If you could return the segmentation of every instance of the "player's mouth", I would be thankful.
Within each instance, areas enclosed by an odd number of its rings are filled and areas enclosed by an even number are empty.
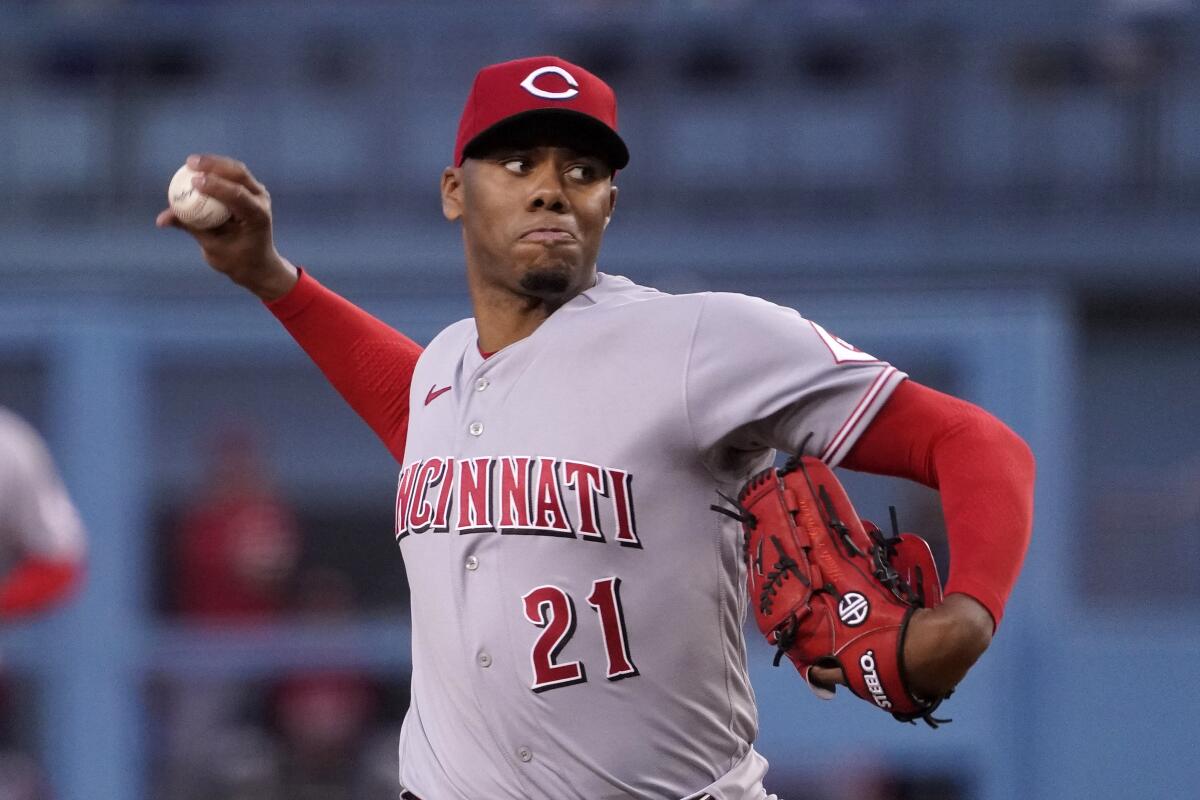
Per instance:
[[[543,244],[565,243],[575,241],[575,236],[564,229],[548,227],[541,227],[527,231],[520,236],[519,241],[545,243]]]

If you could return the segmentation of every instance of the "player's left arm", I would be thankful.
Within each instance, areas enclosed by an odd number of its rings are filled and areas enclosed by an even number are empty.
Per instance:
[[[974,405],[908,380],[899,385],[840,465],[847,469],[910,479],[940,491],[952,562],[943,605],[917,612],[911,621],[904,647],[904,659],[913,692],[923,697],[941,697],[954,687],[989,646],[1023,562],[1031,534],[1035,469],[1034,457],[1025,442],[998,419]]]

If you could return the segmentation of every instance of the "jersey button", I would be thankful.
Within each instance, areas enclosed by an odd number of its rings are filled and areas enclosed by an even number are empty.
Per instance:
[[[477,556],[472,555],[467,558],[465,562],[465,568],[470,571],[474,571],[478,569],[479,563]]]
[[[476,383],[476,391],[481,392],[485,390],[490,385],[490,381],[486,378],[480,378]]]
[[[467,431],[473,436],[479,437],[485,428],[481,422],[475,421],[470,424]]]
[[[526,747],[520,747],[517,752],[518,758],[523,762],[528,762],[532,760],[533,756],[532,751]]]
[[[481,667],[485,668],[489,667],[492,663],[492,658],[489,654],[485,653],[481,653],[478,657],[478,662]]]

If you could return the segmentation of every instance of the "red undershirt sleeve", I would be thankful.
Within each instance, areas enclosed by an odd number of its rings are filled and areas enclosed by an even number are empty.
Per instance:
[[[83,571],[82,563],[75,560],[62,560],[30,558],[23,561],[11,570],[0,584],[0,618],[12,618],[39,611],[64,599],[76,585]]]
[[[907,380],[897,388],[841,464],[848,469],[910,479],[939,490],[952,560],[945,593],[965,593],[984,605],[998,625],[1024,559],[1032,529],[1035,461],[1026,443],[995,417],[967,402]]]
[[[409,420],[409,394],[413,372],[422,348],[407,337],[323,286],[302,269],[299,280],[286,296],[265,304],[341,395],[384,443],[397,461],[402,462]]]

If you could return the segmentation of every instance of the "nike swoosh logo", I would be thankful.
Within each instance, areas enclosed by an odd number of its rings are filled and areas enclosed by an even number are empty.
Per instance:
[[[427,406],[434,400],[446,392],[450,391],[451,387],[449,385],[440,389],[436,389],[436,384],[430,387],[430,389],[425,400],[425,405]]]

